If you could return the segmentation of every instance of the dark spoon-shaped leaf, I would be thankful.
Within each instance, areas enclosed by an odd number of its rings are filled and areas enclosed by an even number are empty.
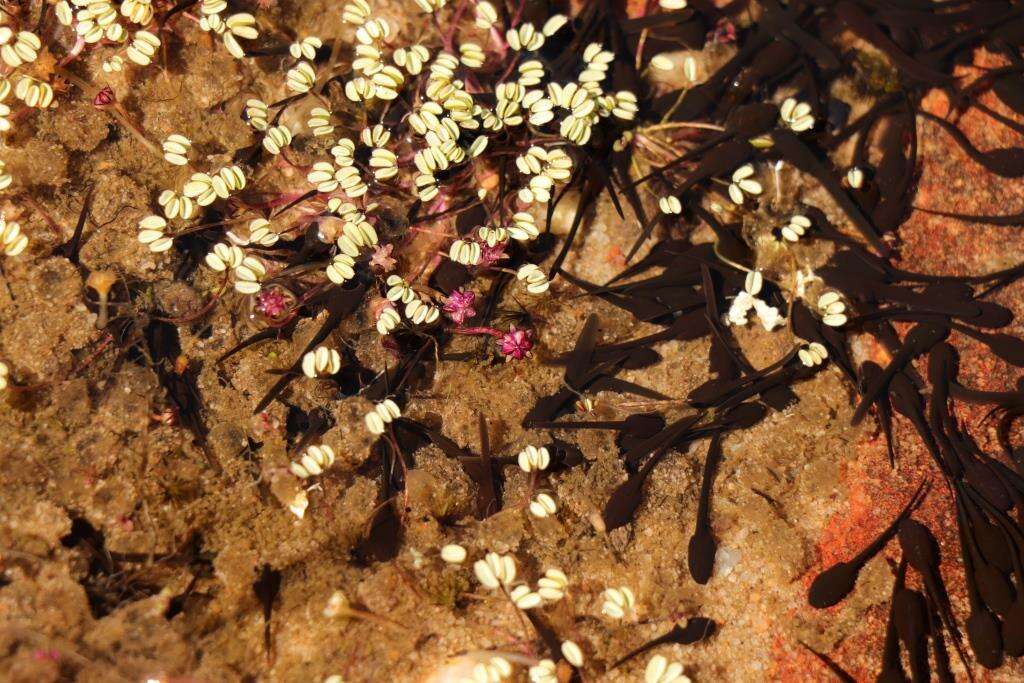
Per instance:
[[[875,683],[904,683],[907,679],[900,656],[899,637],[895,622],[895,597],[905,586],[905,582],[907,563],[905,559],[901,559],[894,582],[887,621],[885,639],[882,654],[881,667]]]
[[[720,433],[716,433],[711,440],[705,461],[697,512],[695,530],[689,541],[687,559],[689,571],[693,579],[700,584],[707,584],[712,574],[717,545],[710,522],[710,499],[714,478],[722,453]]]
[[[984,604],[974,578],[975,564],[967,534],[968,522],[960,499],[957,496],[957,517],[962,557],[967,577],[966,581],[971,612],[966,623],[968,642],[978,662],[989,670],[997,668],[1002,665],[1003,657],[1001,628],[999,622]]]
[[[941,118],[922,110],[921,114],[944,129],[970,158],[983,166],[989,171],[1003,177],[1014,178],[1024,176],[1024,148],[1016,147],[999,148],[983,152],[977,149],[957,126]]]
[[[912,679],[915,683],[929,681],[929,672],[926,639],[928,624],[927,607],[925,599],[919,592],[905,588],[896,594],[893,607],[897,633],[908,653],[911,667]]]
[[[889,526],[851,560],[834,564],[819,574],[811,584],[808,594],[808,601],[811,606],[821,609],[833,606],[846,597],[853,589],[860,571],[866,563],[880,551],[896,534],[900,523],[922,499],[927,485],[926,481],[921,484],[908,503]]]
[[[836,678],[843,683],[856,683],[856,679],[839,665],[834,659],[822,653],[815,650],[802,641],[798,641],[801,646],[817,658]]]
[[[271,621],[273,607],[279,593],[282,579],[282,572],[272,569],[269,564],[264,564],[261,569],[259,578],[252,584],[252,588],[261,605],[264,625],[263,639],[266,659],[270,661],[272,652]]]
[[[694,617],[688,619],[685,627],[675,624],[668,632],[645,643],[614,663],[611,668],[616,668],[628,661],[663,644],[675,644],[688,645],[700,642],[710,637],[715,633],[717,626],[713,620],[705,617]]]

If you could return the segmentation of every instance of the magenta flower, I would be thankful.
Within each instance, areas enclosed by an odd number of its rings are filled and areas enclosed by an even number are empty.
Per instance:
[[[443,309],[448,316],[458,325],[462,325],[466,320],[475,316],[476,312],[473,307],[476,296],[475,292],[459,289],[452,292],[445,303]]]
[[[113,104],[116,100],[113,90],[109,86],[105,86],[98,91],[93,100],[93,105],[96,107],[104,107]]]
[[[481,244],[481,258],[478,267],[490,267],[502,259],[507,258],[505,251],[508,242],[500,242],[491,247],[485,243]]]
[[[498,341],[499,348],[502,354],[505,355],[507,360],[520,360],[527,356],[533,347],[534,344],[531,338],[531,331],[523,329],[518,329],[513,325],[511,325],[508,332],[503,335]]]
[[[291,304],[291,298],[279,287],[270,287],[262,290],[257,296],[255,308],[257,312],[269,319],[274,320],[280,317],[287,312]]]
[[[397,261],[392,255],[394,244],[387,244],[385,245],[379,245],[375,248],[369,263],[372,267],[376,268],[385,273],[392,271],[395,267]]]

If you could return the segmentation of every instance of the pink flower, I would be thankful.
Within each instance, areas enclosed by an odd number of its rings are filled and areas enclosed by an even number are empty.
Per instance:
[[[508,242],[502,242],[489,247],[486,243],[481,244],[481,258],[478,267],[490,267],[502,259],[506,258],[505,249]]]
[[[396,263],[396,259],[392,257],[393,244],[387,244],[385,245],[378,245],[375,249],[369,263],[372,267],[379,268],[382,272],[387,273],[394,269]]]
[[[475,316],[476,312],[473,307],[476,296],[475,292],[459,289],[452,292],[445,303],[443,309],[453,321],[458,325],[462,325],[466,320]]]
[[[107,106],[115,102],[116,98],[112,89],[108,86],[104,86],[101,90],[98,91],[93,100],[93,105],[97,107],[102,107]]]
[[[273,320],[278,318],[288,311],[291,304],[291,298],[279,287],[264,288],[259,294],[258,293],[255,307],[258,312],[267,318]]]
[[[531,339],[531,334],[529,330],[518,329],[513,325],[511,325],[508,332],[503,335],[498,341],[499,348],[502,354],[506,356],[508,360],[521,360],[529,354],[534,345]]]
[[[713,42],[723,44],[728,44],[736,41],[736,29],[734,24],[728,19],[723,17],[719,19],[714,29],[708,33],[706,38],[708,42]]]

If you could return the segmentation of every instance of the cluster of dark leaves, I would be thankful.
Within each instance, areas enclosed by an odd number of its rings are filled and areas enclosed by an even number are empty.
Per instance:
[[[1024,9],[1005,0],[850,0],[734,1],[720,8],[708,0],[692,0],[688,9],[627,20],[622,0],[588,2],[578,16],[537,54],[558,81],[574,80],[583,47],[597,40],[616,53],[606,90],[628,89],[640,94],[642,122],[709,120],[725,130],[697,132],[686,154],[640,178],[630,178],[632,149],[614,149],[619,130],[598,130],[590,144],[574,151],[576,173],[549,206],[548,220],[569,190],[579,193],[575,219],[551,262],[550,273],[662,330],[643,337],[600,345],[598,318],[589,318],[572,351],[556,361],[565,366],[564,387],[539,399],[524,419],[524,427],[550,430],[611,429],[628,478],[610,494],[602,512],[607,530],[630,524],[643,501],[643,483],[668,454],[708,440],[696,522],[687,557],[692,577],[701,584],[710,580],[716,547],[711,522],[711,491],[728,432],[747,428],[798,400],[792,386],[820,371],[802,366],[794,351],[765,368],[753,368],[721,319],[727,293],[739,290],[752,254],[737,225],[724,223],[700,206],[722,192],[715,180],[747,162],[785,162],[821,184],[855,232],[843,232],[814,207],[796,207],[814,223],[814,237],[835,242],[837,252],[819,273],[830,288],[841,291],[855,314],[842,329],[829,328],[799,300],[789,308],[779,291],[769,286],[764,296],[785,312],[796,337],[822,344],[860,397],[855,422],[874,410],[896,459],[891,427],[894,411],[911,423],[934,460],[956,513],[970,606],[966,638],[976,661],[990,669],[1024,653],[1024,479],[1012,436],[1014,420],[1024,413],[1024,386],[1005,392],[979,391],[958,382],[956,350],[945,340],[952,333],[971,337],[1007,363],[1024,367],[1024,340],[1005,332],[1013,313],[987,298],[1024,275],[1024,265],[989,274],[955,277],[908,272],[894,264],[899,229],[913,208],[919,153],[916,134],[919,116],[940,127],[959,148],[991,174],[1009,178],[1024,176],[1024,148],[977,149],[955,122],[920,110],[926,92],[945,90],[957,114],[974,108],[998,124],[1022,133],[1024,126],[984,105],[979,98],[988,91],[1024,116]],[[820,608],[838,603],[852,590],[860,568],[895,537],[901,548],[879,680],[905,680],[901,651],[906,653],[913,680],[929,679],[929,641],[938,678],[951,681],[946,635],[966,663],[962,637],[939,570],[939,548],[930,530],[910,516],[929,488],[924,481],[902,512],[863,552],[822,572],[811,586],[810,603]],[[379,471],[380,503],[356,556],[366,562],[393,559],[401,545],[404,512],[398,504],[417,450],[430,443],[459,463],[478,488],[474,514],[481,519],[501,509],[502,468],[514,462],[514,455],[491,453],[485,417],[481,416],[479,453],[453,442],[436,426],[401,418],[375,447],[371,466]],[[379,284],[366,262],[359,263],[357,278],[346,287],[303,284],[302,274],[326,265],[329,254],[311,226],[301,239],[282,243],[266,255],[284,265],[274,282],[296,296],[294,310],[225,354],[291,333],[297,320],[327,312],[316,334],[255,408],[258,412],[280,398],[299,373],[302,354],[328,339]],[[657,364],[659,341],[710,338],[709,380],[686,396],[687,413],[671,421],[654,411],[612,422],[567,419],[580,392],[612,391],[656,400],[669,397],[618,377],[622,371]],[[609,196],[621,217],[627,203],[642,225],[629,252],[630,259],[660,229],[664,236],[651,251],[606,284],[589,282],[562,269],[566,258],[602,196]],[[442,326],[423,334],[397,334],[394,366],[373,370],[348,357],[343,374],[325,379],[345,395],[406,400],[410,391],[429,380],[432,359],[443,355],[451,334]],[[645,64],[653,54],[677,48],[701,49],[725,24],[735,31],[736,53],[701,84],[682,92],[651,92],[633,67],[638,49]],[[198,438],[203,439],[202,408],[194,379],[173,370],[177,341],[174,325],[158,321],[133,331],[133,345],[143,340],[171,399]],[[896,85],[854,121],[832,86],[838,78],[856,77],[856,51],[841,36],[849,32],[877,50]],[[1002,454],[985,453],[955,415],[955,401],[988,405],[998,420]],[[818,126],[801,136],[779,125],[778,99],[791,91],[810,104]],[[638,193],[642,183],[678,197],[687,211],[678,220],[646,215]],[[893,353],[885,368],[869,362],[856,366],[848,347],[854,333],[870,333]],[[854,163],[867,172],[864,185],[850,189],[829,155],[851,138],[856,141]],[[178,276],[187,280],[218,234],[213,230],[179,241],[184,255]],[[505,210],[470,199],[451,208],[462,233]],[[1004,57],[1008,64],[970,79],[952,74],[981,47]],[[694,642],[714,630],[713,622],[693,620],[635,651],[630,657],[664,642]],[[550,473],[587,464],[577,447],[552,436]],[[409,226],[435,219],[414,203],[407,213],[386,216],[383,234],[399,239]],[[431,286],[448,294],[477,274],[448,262],[432,275]],[[508,276],[496,275],[473,324],[493,324]],[[510,251],[510,264],[543,259],[558,245],[547,234],[533,246]],[[254,587],[269,617],[281,575],[266,567]],[[933,211],[962,220],[1010,227],[1024,225],[1024,215],[966,215]],[[692,245],[686,233],[703,222],[715,233],[715,245]],[[526,3],[522,18],[543,20],[559,2]],[[398,129],[408,106],[399,99],[383,118]],[[95,576],[110,572],[110,556],[94,549]],[[257,144],[236,154],[237,161],[253,164],[262,152]],[[499,162],[502,195],[514,182],[505,162]],[[923,591],[907,587],[907,568],[919,574]],[[64,255],[77,259],[81,225]],[[102,547],[91,532],[68,541]],[[535,620],[541,639],[557,644],[558,638]],[[519,142],[511,138],[493,143],[494,150],[511,149]],[[282,45],[264,45],[259,54],[280,55]],[[770,147],[750,144],[759,135],[771,139]],[[293,99],[274,104],[279,118]],[[924,376],[913,362],[927,358]],[[897,322],[914,326],[902,337]],[[229,217],[207,213],[210,224]],[[815,653],[843,676],[837,664]]]
[[[957,115],[973,107],[997,124],[1021,132],[1024,126],[984,105],[978,98],[991,90],[1007,106],[1024,116],[1024,11],[1010,2],[839,1],[782,3],[761,0],[759,20],[737,29],[737,53],[697,88],[647,97],[640,113],[650,120],[708,120],[723,125],[724,132],[705,132],[683,156],[637,180],[614,174],[628,163],[630,152],[590,147],[584,152],[588,178],[578,184],[583,203],[608,192],[620,208],[620,195],[632,202],[638,185],[650,182],[688,207],[680,222],[638,216],[643,224],[630,256],[661,227],[668,236],[609,283],[591,283],[562,270],[559,258],[551,269],[591,295],[665,329],[642,338],[595,347],[591,320],[566,362],[565,390],[539,400],[523,425],[553,427],[552,420],[567,413],[565,397],[575,391],[598,388],[639,394],[636,387],[614,384],[614,371],[667,339],[711,338],[708,366],[714,378],[687,396],[692,413],[668,424],[660,414],[641,414],[613,423],[564,422],[561,429],[614,428],[628,479],[610,495],[603,512],[608,530],[631,522],[642,500],[643,482],[667,452],[709,439],[695,529],[687,555],[691,574],[699,583],[709,581],[715,550],[708,502],[724,433],[756,424],[768,410],[781,410],[797,399],[790,386],[814,374],[791,354],[765,368],[753,369],[721,321],[725,292],[740,290],[744,273],[729,264],[751,265],[751,254],[737,225],[723,224],[700,206],[722,190],[711,181],[748,162],[783,162],[816,179],[857,233],[845,234],[814,207],[793,206],[813,220],[815,237],[836,243],[836,254],[817,275],[843,295],[856,315],[841,329],[829,327],[799,300],[786,312],[795,336],[823,346],[860,396],[853,422],[859,422],[873,408],[888,438],[890,459],[896,459],[891,426],[894,410],[916,428],[949,492],[958,525],[970,607],[966,623],[967,641],[976,661],[989,669],[1024,653],[1024,480],[1011,428],[1024,409],[1024,391],[984,392],[958,382],[956,350],[945,339],[952,333],[971,337],[1008,364],[1024,367],[1024,340],[1000,330],[1010,325],[1014,314],[988,297],[1022,277],[1024,266],[958,278],[910,272],[894,265],[899,229],[913,208],[919,154],[916,131],[919,117],[940,127],[957,146],[989,173],[1008,178],[1024,176],[1024,147],[978,150],[956,123],[921,110],[922,97],[935,88],[946,91]],[[923,481],[900,516],[861,553],[820,573],[808,596],[815,607],[835,605],[853,589],[859,569],[896,537],[902,552],[879,680],[905,680],[900,649],[907,654],[913,680],[929,679],[928,641],[939,680],[951,680],[946,635],[966,665],[961,634],[939,572],[939,549],[930,530],[910,516],[929,488]],[[623,40],[622,62],[640,45],[638,30],[650,31],[643,48],[645,58],[672,47],[702,48],[708,30],[726,20],[742,25],[749,2],[735,2],[721,9],[699,2],[680,12],[617,22],[616,8],[593,2],[583,17]],[[855,53],[839,36],[848,31],[877,49],[898,86],[892,92],[876,93],[873,105],[855,121],[831,86],[839,78],[855,76]],[[998,419],[1002,453],[986,453],[955,417],[955,401],[987,405]],[[795,90],[798,100],[809,102],[819,125],[801,136],[779,125],[778,92]],[[868,332],[892,352],[885,368],[869,362],[856,366],[849,350],[850,336]],[[866,183],[850,188],[829,155],[850,138],[855,140],[854,164],[866,171]],[[1009,66],[987,70],[973,80],[952,76],[956,65],[971,62],[978,47],[1003,55]],[[973,216],[936,212],[970,222],[1009,226],[1024,225],[1023,215]],[[685,232],[702,222],[716,235],[715,247],[690,245]],[[908,589],[904,577],[908,566],[919,574],[925,591]],[[561,254],[565,255],[585,217],[578,215]],[[927,377],[917,370],[913,361],[928,358]],[[754,136],[768,136],[771,147],[751,145]],[[617,84],[634,86],[628,75],[616,72]],[[785,304],[771,288],[766,294],[775,306]],[[835,672],[839,666],[819,654]]]

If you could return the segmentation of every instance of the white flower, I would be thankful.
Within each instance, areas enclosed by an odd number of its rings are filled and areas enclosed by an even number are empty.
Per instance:
[[[430,58],[429,50],[425,47],[417,44],[407,48],[400,48],[394,51],[392,55],[392,59],[396,65],[406,70],[409,75],[417,75],[421,73],[424,65]]]
[[[162,148],[164,153],[164,159],[173,165],[184,166],[188,164],[187,154],[191,146],[191,141],[183,135],[177,134],[172,134],[165,139],[162,144]]]
[[[200,7],[200,11],[205,15],[211,15],[218,14],[227,9],[227,0],[202,0]]]
[[[538,580],[538,593],[545,601],[552,602],[557,602],[563,598],[569,582],[567,577],[561,570],[552,568],[547,570],[544,576]]]
[[[529,668],[528,675],[531,683],[558,683],[557,666],[553,660],[549,659],[543,659],[536,665]]]
[[[244,188],[246,183],[244,175],[240,168],[236,166],[222,168],[215,176],[204,173],[197,173],[192,175],[190,181],[186,183],[183,189],[183,194],[187,197],[194,199],[201,206],[206,206],[213,203],[218,197],[224,199],[228,198],[232,191]]]
[[[754,305],[754,298],[747,291],[741,291],[733,300],[731,305],[727,314],[727,319],[730,324],[737,326],[742,326],[746,325],[748,321],[747,316]]]
[[[814,367],[822,364],[827,359],[828,355],[827,349],[821,344],[817,342],[813,342],[798,351],[798,357],[802,364],[807,367]]]
[[[314,378],[333,375],[340,371],[341,365],[341,357],[337,350],[324,346],[319,347],[306,353],[303,357],[301,365],[304,374],[310,378]]]
[[[291,144],[292,138],[292,133],[285,125],[279,125],[268,129],[263,140],[263,146],[269,154],[277,155],[281,152],[283,148]]]
[[[272,246],[278,241],[279,235],[271,229],[269,220],[261,218],[250,221],[248,242],[250,244],[267,247]]]
[[[564,14],[555,14],[548,18],[544,24],[541,30],[544,36],[549,37],[555,34],[564,26],[568,23],[568,17]]]
[[[472,69],[476,69],[482,67],[486,59],[486,55],[478,44],[470,42],[460,44],[459,48],[460,56],[460,60],[462,64]]]
[[[433,305],[419,298],[417,298],[406,304],[404,311],[405,316],[413,325],[431,324],[437,321],[440,316],[440,309]]]
[[[292,500],[288,505],[288,510],[299,519],[303,519],[305,512],[309,505],[307,492],[300,489],[295,495]]]
[[[497,11],[492,3],[485,1],[481,1],[476,4],[475,17],[475,24],[478,28],[486,30],[491,28],[498,21],[498,15]]]
[[[423,12],[430,13],[436,12],[445,6],[448,0],[414,0]]]
[[[4,26],[0,28],[0,44],[4,44],[0,48],[0,58],[12,68],[16,68],[24,64],[33,62],[37,59],[41,44],[39,37],[28,31],[20,31],[14,38],[14,43],[9,42],[12,35],[11,28]]]
[[[167,219],[173,219],[179,217],[185,220],[191,219],[196,213],[196,203],[190,198],[182,195],[172,190],[163,190],[158,198],[158,202],[162,208]]]
[[[695,83],[697,78],[697,64],[695,58],[692,56],[687,56],[684,60],[684,74],[691,83]]]
[[[461,683],[498,683],[511,675],[512,671],[512,665],[504,658],[499,656],[495,656],[490,658],[487,662],[480,662],[474,666],[470,677],[462,679]]]
[[[301,478],[307,478],[320,474],[332,465],[335,459],[335,453],[328,445],[311,445],[306,450],[299,462],[294,462],[290,464],[290,471],[297,476]]]
[[[373,170],[375,179],[380,180],[386,180],[395,177],[398,173],[398,161],[396,155],[392,152],[386,149],[378,147],[372,150],[369,165]]]
[[[54,96],[53,88],[47,83],[40,81],[29,76],[22,76],[15,87],[15,96],[22,101],[28,106],[43,109],[49,107],[53,100]]]
[[[298,59],[304,58],[307,60],[312,60],[316,57],[316,52],[323,44],[322,40],[315,36],[309,36],[293,43],[289,47],[289,52],[293,58]]]
[[[550,464],[550,455],[548,451],[545,447],[537,447],[529,445],[518,454],[517,461],[520,468],[525,472],[529,472],[545,470]]]
[[[659,199],[659,207],[662,213],[668,215],[677,215],[682,213],[682,205],[679,199],[674,196],[664,196]]]
[[[353,278],[355,274],[354,266],[355,262],[353,258],[346,254],[338,254],[333,257],[331,264],[326,268],[326,273],[331,282],[340,285]]]
[[[217,243],[205,257],[206,264],[213,270],[217,272],[223,272],[229,269],[234,269],[241,265],[245,257],[244,253],[238,246],[230,245],[223,243]]]
[[[790,242],[797,242],[806,232],[812,225],[810,219],[803,215],[797,214],[791,217],[789,223],[780,229],[780,234],[783,239]]]
[[[366,22],[372,13],[372,9],[367,0],[352,0],[344,5],[342,13],[342,20],[346,23],[353,24],[359,26]]]
[[[364,421],[367,429],[373,436],[379,436],[384,433],[386,424],[390,424],[392,421],[401,417],[401,411],[398,405],[392,399],[387,399],[375,405],[373,410],[369,411],[365,416]]]
[[[539,236],[539,230],[536,225],[535,220],[531,214],[524,212],[518,212],[512,215],[512,224],[506,228],[510,237],[518,241],[528,241],[534,239]]]
[[[151,215],[141,219],[138,225],[139,228],[138,239],[140,243],[147,245],[150,251],[157,253],[169,250],[173,244],[173,238],[164,235],[167,225],[166,219],[156,215]]]
[[[780,118],[783,124],[790,128],[795,132],[803,132],[813,128],[815,122],[814,118],[811,114],[811,105],[805,102],[799,102],[794,98],[787,98],[780,107]]]
[[[664,53],[653,55],[650,60],[650,66],[655,69],[661,71],[671,71],[675,69],[674,61]]]
[[[121,5],[120,10],[121,14],[132,22],[143,26],[147,24],[152,20],[154,12],[152,7],[151,0],[124,0]]]
[[[557,506],[553,497],[545,493],[539,493],[529,505],[529,511],[535,517],[542,519],[554,515],[557,511]]]
[[[771,306],[764,300],[755,296],[761,292],[763,285],[763,277],[760,271],[753,270],[748,272],[745,278],[744,289],[734,298],[727,315],[727,323],[738,326],[743,326],[747,324],[750,311],[754,310],[764,328],[769,331],[782,324],[784,320],[777,307]]]
[[[126,50],[126,55],[128,59],[137,64],[143,66],[149,65],[151,61],[161,43],[160,39],[154,34],[144,30],[136,32],[132,42]]]
[[[516,567],[514,558],[509,555],[500,555],[490,551],[485,558],[474,563],[474,573],[479,582],[485,587],[492,590],[511,583],[516,578]]]
[[[383,336],[388,334],[394,330],[400,322],[400,316],[397,310],[391,306],[387,306],[381,310],[376,322],[376,328],[379,334]]]
[[[767,331],[771,331],[777,327],[783,325],[785,320],[776,307],[768,305],[763,299],[755,299],[753,303],[755,311],[763,327]]]
[[[516,29],[511,29],[506,32],[506,40],[510,48],[517,51],[522,50],[531,51],[535,51],[541,48],[545,41],[545,36],[542,32],[538,32],[532,23],[524,23]]]
[[[739,205],[743,204],[745,194],[756,196],[761,194],[763,190],[761,184],[750,177],[754,175],[754,167],[750,164],[745,164],[736,170],[731,177],[732,181],[728,187],[728,194],[733,203]]]
[[[450,564],[460,564],[464,562],[467,556],[467,551],[463,546],[456,544],[449,544],[442,547],[440,551],[440,555],[443,561]]]
[[[319,137],[330,135],[334,130],[334,126],[331,121],[331,112],[322,107],[316,107],[310,111],[310,117],[307,122],[308,127],[312,130],[314,136]]]
[[[229,16],[224,22],[224,29],[222,33],[222,39],[229,53],[238,60],[245,57],[244,51],[236,38],[241,38],[250,40],[258,38],[259,34],[255,24],[255,17],[248,13],[240,13]]]
[[[519,608],[524,610],[536,608],[543,604],[543,599],[538,593],[532,592],[527,585],[519,585],[510,591],[509,596],[514,604]]]
[[[526,263],[519,268],[516,275],[518,280],[525,281],[527,291],[532,294],[541,294],[545,292],[549,289],[550,283],[546,274],[536,264]]]
[[[449,250],[449,258],[454,262],[469,266],[475,266],[480,262],[481,256],[481,247],[479,243],[463,239],[453,241]]]
[[[251,256],[246,256],[241,265],[237,266],[234,270],[235,283],[234,284],[235,290],[243,294],[254,294],[260,291],[261,287],[261,280],[266,276],[266,268],[262,261],[255,257]]]
[[[293,68],[288,71],[286,75],[286,84],[288,88],[294,92],[302,94],[311,90],[316,80],[316,73],[312,66],[307,62],[303,61]]]
[[[645,669],[644,678],[644,683],[690,683],[690,679],[682,673],[683,667],[677,662],[669,663],[667,659],[661,655],[655,655],[649,661]]]
[[[860,189],[863,185],[865,178],[864,171],[858,167],[851,167],[846,174],[846,180],[850,187],[854,189]]]
[[[254,98],[246,100],[245,117],[249,124],[258,131],[265,131],[268,126],[269,109],[267,104],[260,100]]]
[[[821,295],[818,300],[818,309],[824,323],[831,327],[840,327],[847,322],[847,317],[845,313],[846,307],[837,292],[833,291],[829,291]]]
[[[416,294],[412,289],[408,282],[398,275],[391,275],[386,279],[386,284],[389,288],[385,295],[388,300],[396,303],[400,301],[406,304],[412,301],[416,298]]]
[[[10,257],[17,256],[23,252],[28,244],[28,237],[22,233],[19,223],[12,221],[8,222],[2,214],[0,214],[0,246],[4,255]]]
[[[745,275],[744,290],[751,295],[757,295],[761,290],[763,286],[763,275],[758,270],[751,270]]]
[[[627,586],[622,586],[618,588],[609,588],[605,590],[603,594],[604,598],[601,611],[605,615],[615,619],[623,619],[633,614],[635,605],[635,597],[632,591]]]
[[[582,651],[578,644],[571,640],[566,640],[561,645],[561,651],[567,662],[577,668],[581,667],[584,659]]]

